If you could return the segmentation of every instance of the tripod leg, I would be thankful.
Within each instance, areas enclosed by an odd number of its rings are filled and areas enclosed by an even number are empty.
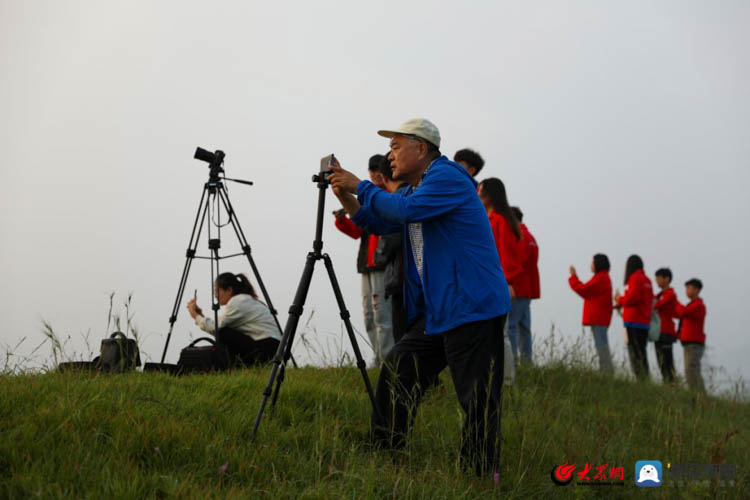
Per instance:
[[[377,411],[374,394],[368,374],[366,370],[366,364],[362,357],[350,320],[350,313],[346,308],[344,300],[336,277],[331,259],[328,254],[323,254],[324,261],[339,308],[341,317],[344,322],[357,362],[357,366],[360,370],[371,402],[374,411]]]
[[[188,248],[186,252],[186,260],[178,289],[177,295],[173,307],[172,313],[169,320],[170,326],[164,348],[160,363],[164,363],[165,358],[175,322],[179,311],[192,262],[195,255],[197,246],[208,208],[208,201],[206,200],[207,184],[203,191],[196,216]]]
[[[287,346],[277,380],[271,403],[271,413],[273,413],[278,397],[281,385],[284,382],[286,366],[289,359],[292,359],[296,368],[297,366],[293,359],[291,351],[292,351],[293,342],[296,332],[292,332],[291,336],[287,344]]]
[[[287,353],[291,351],[291,345],[302,312],[313,274],[315,262],[317,258],[314,252],[310,252],[307,256],[305,265],[292,305],[290,306],[288,319],[278,348],[273,360],[273,364],[268,382],[263,392],[263,397],[251,436],[250,441],[254,441],[258,429],[268,400],[272,393],[274,381]],[[276,390],[277,396],[280,387],[277,386]]]
[[[277,311],[273,305],[270,297],[264,284],[254,260],[251,254],[251,248],[245,236],[227,193],[222,184],[219,191],[220,197],[229,216],[230,221],[244,253],[246,255],[256,280],[266,303],[273,317],[278,329],[279,333],[283,334],[277,315]],[[297,367],[296,362],[292,356],[292,361],[295,367]],[[283,371],[279,379],[283,379]],[[290,358],[286,356],[285,360]]]

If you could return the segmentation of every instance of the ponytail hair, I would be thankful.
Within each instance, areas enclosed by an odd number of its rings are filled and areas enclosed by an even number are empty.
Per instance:
[[[517,240],[521,240],[521,232],[519,223],[508,201],[505,187],[503,182],[499,179],[494,177],[483,180],[480,184],[482,188],[482,193],[489,198],[493,210],[504,218]]]
[[[254,299],[258,299],[256,291],[245,275],[241,273],[236,275],[230,272],[226,272],[219,275],[216,280],[217,287],[223,289],[232,289],[232,295],[247,294],[251,295]]]
[[[631,254],[626,262],[626,266],[624,280],[624,284],[628,284],[627,283],[631,275],[638,270],[644,269],[643,261],[640,256],[636,254]]]

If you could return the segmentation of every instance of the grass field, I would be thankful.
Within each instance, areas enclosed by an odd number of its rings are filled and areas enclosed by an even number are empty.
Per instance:
[[[248,442],[269,369],[255,369],[212,375],[179,377],[139,372],[113,376],[78,373],[19,374],[0,377],[0,497],[5,498],[477,498],[748,498],[750,483],[747,466],[750,462],[750,405],[742,401],[694,396],[682,389],[601,376],[596,372],[558,362],[541,367],[521,367],[515,386],[504,390],[502,475],[500,483],[463,474],[458,465],[461,413],[447,372],[443,374],[443,385],[426,397],[407,448],[396,453],[372,449],[368,441],[369,403],[359,371],[354,368],[290,368],[273,418],[265,417],[255,443]],[[733,485],[713,480],[638,489],[634,483],[634,462],[645,459],[661,460],[665,464],[735,464],[737,473]],[[624,467],[624,486],[581,487],[576,475],[568,486],[556,486],[550,478],[551,469],[568,461],[582,471],[585,464]],[[378,373],[369,372],[374,383]]]

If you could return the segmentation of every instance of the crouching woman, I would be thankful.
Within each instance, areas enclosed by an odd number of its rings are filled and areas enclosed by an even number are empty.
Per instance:
[[[227,347],[231,358],[237,363],[247,366],[266,363],[273,358],[279,345],[280,337],[277,325],[267,306],[259,300],[253,287],[244,274],[235,274],[227,272],[219,275],[214,284],[214,292],[220,305],[225,307],[218,317],[218,332],[216,332],[213,318],[205,317],[195,298],[188,302],[187,309],[199,328],[212,335],[216,334],[217,341]]]

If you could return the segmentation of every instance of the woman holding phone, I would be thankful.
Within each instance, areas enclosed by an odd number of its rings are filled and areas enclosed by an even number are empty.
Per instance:
[[[218,334],[216,330],[213,318],[204,317],[195,297],[187,303],[187,309],[199,328],[212,335],[216,334],[217,342],[224,344],[235,361],[246,366],[265,363],[271,360],[277,351],[280,339],[278,328],[267,306],[259,300],[254,289],[245,275],[227,272],[219,275],[214,284],[214,292],[220,305],[225,307],[218,317]]]
[[[585,283],[581,282],[577,275],[575,267],[570,266],[570,273],[569,284],[572,290],[584,299],[582,324],[591,328],[593,337],[599,360],[600,371],[607,374],[612,374],[613,368],[608,342],[608,328],[610,324],[613,310],[612,297],[612,285],[609,273],[610,265],[607,255],[597,254],[592,257],[591,270],[595,275]]]

